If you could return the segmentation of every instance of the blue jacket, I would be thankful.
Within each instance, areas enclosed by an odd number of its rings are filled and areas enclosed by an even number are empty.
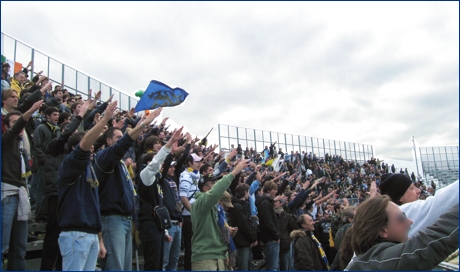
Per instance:
[[[102,215],[119,215],[132,216],[134,212],[134,194],[132,181],[124,165],[121,161],[124,155],[133,144],[134,142],[128,134],[126,134],[114,144],[98,152],[93,162],[94,168],[99,184],[100,211]]]
[[[73,151],[65,158],[60,167],[58,173],[57,187],[58,191],[58,215],[57,220],[59,225],[63,231],[78,231],[96,234],[100,232],[102,228],[99,207],[98,186],[92,187],[89,179],[95,180],[95,175],[90,163],[90,151],[85,151],[81,150],[78,144]]]

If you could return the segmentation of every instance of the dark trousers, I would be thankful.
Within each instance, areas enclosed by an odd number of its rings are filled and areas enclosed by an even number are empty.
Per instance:
[[[252,247],[253,260],[254,259],[258,259],[256,260],[263,259],[264,259],[263,251],[261,245],[260,236],[260,232],[258,232],[257,235],[257,240],[258,242],[256,246]]]
[[[336,251],[335,247],[331,247],[327,246],[327,252],[325,247],[324,249],[326,253],[326,255],[330,265],[334,262],[335,257],[337,254],[337,249]]]
[[[47,201],[47,214],[48,220],[46,228],[46,233],[44,238],[40,270],[62,270],[62,258],[59,247],[58,240],[61,229],[58,224],[57,220],[57,216],[58,196],[54,195],[49,197],[44,201]]]
[[[191,244],[193,232],[191,218],[190,216],[183,216],[183,224],[182,231],[185,249],[184,262],[184,270],[187,271],[191,271],[192,269],[191,262],[192,246],[192,242]]]
[[[153,220],[142,220],[139,224],[140,233],[140,237],[142,244],[144,256],[144,271],[159,271],[163,270],[163,266],[164,244],[165,236],[164,230],[160,231],[156,224]]]
[[[45,166],[43,165],[38,167],[37,174],[37,189],[35,199],[36,203],[35,204],[36,209],[35,210],[35,219],[37,222],[42,221],[47,221],[47,210],[46,212],[47,207],[45,199],[45,181],[46,177],[45,170]],[[57,206],[57,201],[56,204]]]

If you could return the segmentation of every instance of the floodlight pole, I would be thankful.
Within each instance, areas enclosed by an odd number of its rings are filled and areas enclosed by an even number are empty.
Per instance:
[[[416,147],[415,143],[414,136],[410,136],[412,137],[413,148],[415,157],[416,165],[417,172],[417,176],[421,176],[419,174],[419,170],[417,156]]]

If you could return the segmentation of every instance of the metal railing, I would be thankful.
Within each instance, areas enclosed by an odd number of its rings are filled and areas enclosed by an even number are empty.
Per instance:
[[[246,147],[251,147],[259,153],[263,151],[265,147],[270,145],[276,142],[276,148],[275,153],[278,153],[278,148],[282,148],[287,157],[291,151],[295,151],[316,154],[318,158],[324,158],[326,153],[330,155],[340,155],[346,161],[352,160],[362,163],[374,157],[374,150],[372,145],[363,144],[305,136],[257,129],[240,127],[222,124],[218,124],[218,129],[219,145],[223,148],[230,148],[232,144],[236,147],[240,143],[244,151]]]
[[[114,87],[84,72],[64,63],[49,55],[9,35],[1,32],[1,52],[3,56],[16,62],[22,63],[24,67],[31,59],[33,62],[32,77],[36,75],[39,71],[43,71],[43,75],[48,76],[51,81],[57,84],[64,82],[64,88],[75,94],[80,94],[85,100],[89,89],[93,89],[93,93],[102,90],[101,101],[106,101],[113,93],[114,97],[113,100],[119,101],[119,109],[128,110],[137,104],[138,98]]]

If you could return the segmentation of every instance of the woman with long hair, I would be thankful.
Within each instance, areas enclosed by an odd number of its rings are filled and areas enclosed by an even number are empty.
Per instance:
[[[458,203],[452,207],[438,218],[435,223],[408,240],[408,235],[412,222],[390,198],[384,195],[371,198],[362,203],[358,209],[351,228],[351,246],[356,255],[348,265],[346,270],[431,270],[458,248]]]

